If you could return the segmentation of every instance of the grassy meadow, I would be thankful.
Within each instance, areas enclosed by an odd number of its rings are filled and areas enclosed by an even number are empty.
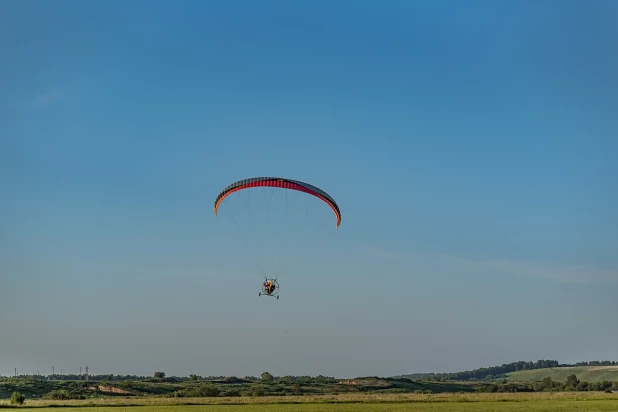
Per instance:
[[[618,366],[575,366],[571,367],[564,367],[526,370],[519,371],[506,374],[508,380],[517,381],[525,381],[529,382],[540,381],[549,376],[553,381],[565,381],[570,374],[575,374],[579,380],[591,382],[606,381],[618,381]]]
[[[119,376],[113,381],[110,376],[102,380],[55,380],[30,377],[0,378],[0,409],[24,408],[29,410],[50,408],[74,412],[130,412],[168,411],[173,412],[227,411],[368,411],[564,411],[618,411],[618,385],[617,366],[578,366],[524,370],[510,374],[507,383],[503,377],[483,380],[461,381],[415,380],[403,377],[364,377],[349,379],[338,379],[327,377],[275,377],[265,372],[258,381],[253,377],[199,377],[194,375],[181,379],[159,376],[134,380]],[[11,405],[10,396],[17,392],[26,397],[23,405]],[[587,379],[599,381],[596,386],[582,382]],[[549,375],[554,381],[546,381]]]
[[[353,394],[306,396],[288,396],[193,398],[115,398],[61,401],[35,400],[27,401],[25,405],[13,408],[25,408],[31,410],[52,408],[57,411],[84,412],[142,412],[159,411],[163,412],[242,411],[286,412],[291,411],[459,411],[547,411],[618,411],[618,394],[558,392],[548,393],[436,394]],[[12,408],[7,400],[0,402],[0,408]]]

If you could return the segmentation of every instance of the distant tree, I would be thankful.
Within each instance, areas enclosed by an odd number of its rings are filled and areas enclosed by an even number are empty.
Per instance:
[[[293,385],[292,389],[292,393],[297,396],[303,395],[302,394],[302,390],[300,384],[297,383]]]
[[[263,372],[261,376],[261,380],[265,382],[272,382],[274,379],[273,375],[268,372]]]
[[[588,382],[584,381],[580,381],[576,389],[579,391],[587,391],[589,386]]]
[[[197,381],[198,379],[197,375],[193,374],[190,374],[189,377],[189,379],[193,381]]]
[[[612,386],[612,382],[605,380],[604,380],[600,382],[601,390],[610,389]]]
[[[580,382],[577,378],[575,374],[572,374],[568,376],[566,382],[566,389],[569,390],[575,390],[576,386],[577,387]]]
[[[540,389],[546,391],[552,390],[554,387],[554,382],[550,376],[547,376],[542,380]]]
[[[154,376],[155,378],[164,379],[165,377],[165,373],[163,372],[155,372]]]
[[[261,386],[256,386],[253,391],[253,396],[259,397],[264,396],[265,396],[265,389]]]
[[[13,392],[12,395],[10,402],[13,405],[23,405],[25,401],[26,398],[25,395],[19,392]]]

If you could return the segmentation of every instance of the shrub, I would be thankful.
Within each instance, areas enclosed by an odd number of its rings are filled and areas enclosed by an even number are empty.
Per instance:
[[[259,386],[260,387],[256,387],[253,392],[253,396],[259,397],[264,396],[265,396],[265,391],[263,387]]]
[[[55,390],[46,394],[46,398],[54,400],[67,400],[71,399],[71,397],[68,391],[64,390]]]
[[[23,405],[25,401],[25,395],[19,392],[13,392],[12,395],[10,402],[13,405]]]
[[[183,395],[187,397],[217,397],[221,393],[220,389],[216,386],[212,384],[203,384],[199,386],[191,389],[186,390]],[[180,392],[182,391],[177,391]]]
[[[200,389],[202,396],[207,397],[215,397],[219,396],[220,392],[220,388],[214,385],[203,385]]]

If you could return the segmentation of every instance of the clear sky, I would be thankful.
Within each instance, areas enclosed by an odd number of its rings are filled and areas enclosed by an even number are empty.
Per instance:
[[[318,374],[340,377],[463,370],[519,360],[556,359],[562,362],[618,358],[618,75],[618,3],[614,1],[300,1],[139,1],[111,2],[4,0],[0,10],[0,374],[25,373],[77,372],[88,364],[92,373],[199,375]],[[280,300],[257,297],[262,278],[239,236],[212,208],[215,197],[225,186],[242,178],[270,175],[302,180],[324,189],[338,201],[343,219],[339,229],[325,204],[315,206],[331,219],[283,278]],[[310,228],[300,216],[285,245],[304,245],[300,230]],[[222,203],[228,211],[243,196]]]

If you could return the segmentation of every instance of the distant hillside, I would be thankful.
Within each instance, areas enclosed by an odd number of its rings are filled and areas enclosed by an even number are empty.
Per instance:
[[[395,378],[405,378],[413,380],[436,381],[477,381],[510,378],[512,380],[519,379],[521,375],[521,381],[532,381],[541,380],[547,376],[548,370],[560,370],[556,376],[564,377],[560,379],[551,379],[564,381],[568,375],[575,372],[568,373],[562,371],[568,368],[586,373],[584,371],[596,371],[590,375],[596,379],[587,379],[583,378],[578,375],[578,378],[591,382],[605,379],[610,381],[614,380],[618,380],[618,376],[614,374],[618,372],[618,364],[614,361],[601,361],[579,362],[575,364],[561,364],[555,360],[539,360],[535,362],[529,361],[521,361],[504,364],[499,366],[487,367],[466,371],[451,373],[418,373],[395,376]],[[542,377],[537,379],[538,375]]]
[[[505,377],[507,373],[523,370],[530,370],[555,367],[561,366],[557,360],[539,360],[535,362],[529,361],[530,362],[521,361],[504,364],[497,366],[481,368],[472,370],[452,373],[418,373],[398,376],[396,377],[416,380],[458,381],[482,380],[501,378]]]
[[[529,382],[540,381],[548,376],[555,381],[565,381],[568,375],[575,374],[580,381],[595,382],[599,382],[604,380],[612,382],[618,380],[618,366],[574,366],[570,367],[561,367],[518,371],[505,374],[508,381],[525,381]]]

